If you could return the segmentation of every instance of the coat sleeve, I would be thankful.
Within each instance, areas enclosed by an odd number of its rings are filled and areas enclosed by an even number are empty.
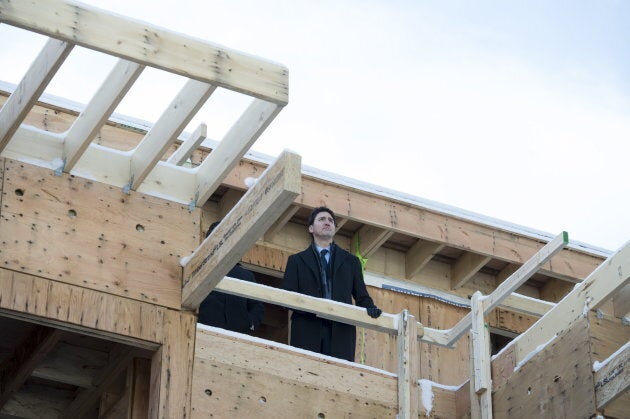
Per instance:
[[[298,266],[295,255],[289,255],[283,278],[282,288],[289,291],[299,292],[298,281]]]
[[[368,308],[375,307],[375,305],[367,290],[363,277],[363,273],[359,259],[355,256],[351,255],[352,262],[353,282],[353,297],[357,306]]]

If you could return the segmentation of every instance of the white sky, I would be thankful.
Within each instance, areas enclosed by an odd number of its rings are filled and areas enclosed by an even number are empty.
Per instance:
[[[614,251],[630,239],[630,187],[629,182],[630,128],[630,2],[609,0],[498,2],[494,1],[246,0],[202,1],[196,0],[90,0],[86,3],[284,64],[290,71],[289,104],[254,145],[253,150],[274,156],[286,148],[299,152],[306,165],[556,235],[565,229],[573,240]],[[46,92],[86,104],[114,63],[78,50],[72,54]],[[182,80],[165,79],[146,71],[116,112],[154,122],[182,85]],[[43,44],[44,39],[0,24],[0,80],[17,83]],[[209,104],[187,130],[191,132],[200,121],[208,123],[210,138],[218,139],[245,104],[237,95],[219,95],[228,106]],[[133,97],[151,97],[151,103],[134,101]]]

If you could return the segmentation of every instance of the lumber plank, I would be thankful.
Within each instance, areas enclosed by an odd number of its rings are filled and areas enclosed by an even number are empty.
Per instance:
[[[182,131],[216,89],[216,86],[195,80],[189,80],[180,91],[133,152],[130,161],[130,178],[129,183],[130,189],[135,190],[142,184],[150,172],[165,153],[168,148]]]
[[[630,342],[628,342],[606,360],[603,366],[595,372],[595,395],[597,402],[597,409],[603,409],[630,388],[630,374],[628,370],[630,367]]]
[[[492,417],[492,401],[491,392],[492,388],[491,375],[490,346],[490,338],[488,328],[485,322],[483,307],[483,295],[478,291],[473,294],[471,302],[472,324],[470,335],[470,358],[469,358],[471,374],[470,396],[474,411],[479,412],[479,418],[487,419]]]
[[[355,234],[351,241],[351,253],[355,254],[358,252],[365,258],[367,258],[375,252],[393,235],[393,231],[388,230],[371,226],[366,224],[361,227]],[[357,248],[357,243],[359,244],[359,248]]]
[[[247,54],[187,36],[78,2],[62,0],[34,0],[26,2],[2,0],[0,4],[0,21],[6,23],[142,64],[165,70],[177,74],[284,105],[288,102],[288,70],[284,66]]]
[[[629,282],[630,276],[630,241],[604,262],[590,275],[552,309],[535,323],[529,330],[519,337],[517,347],[517,362],[519,362],[539,345],[546,342],[558,333],[570,327],[572,323],[582,317],[590,310],[596,309]]]
[[[64,166],[63,171],[69,174],[93,139],[143,71],[144,66],[124,60],[119,60],[92,98],[84,110],[77,118],[65,136],[63,154]]]
[[[218,283],[241,258],[248,248],[254,244],[285,210],[300,192],[300,169],[301,159],[299,155],[285,150],[263,174],[256,184],[249,190],[232,210],[194,252],[184,265],[182,277],[182,307],[196,308]]]
[[[196,176],[196,206],[202,207],[209,198],[221,184],[230,171],[238,164],[241,158],[250,148],[281,110],[281,106],[258,99],[252,102],[221,140],[219,144],[201,164],[197,169]],[[301,177],[301,172],[299,168],[296,176]],[[240,186],[240,190],[244,186],[241,181]]]
[[[219,291],[234,295],[252,298],[264,302],[280,305],[288,308],[306,311],[314,313],[321,317],[354,325],[393,334],[398,333],[398,315],[383,313],[378,318],[374,319],[368,316],[364,308],[349,304],[313,297],[299,293],[241,280],[229,277],[225,277],[214,287]]]
[[[39,98],[54,75],[70,53],[74,45],[67,42],[50,39],[31,65],[13,93],[0,110],[0,152],[3,151],[32,107]],[[0,21],[3,21],[5,2],[0,2]]]

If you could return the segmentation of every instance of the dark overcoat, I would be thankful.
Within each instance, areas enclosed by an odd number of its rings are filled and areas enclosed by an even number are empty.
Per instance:
[[[353,297],[357,306],[366,307],[373,307],[374,303],[367,291],[364,281],[361,265],[358,258],[345,250],[333,245],[331,264],[332,280],[332,299],[343,303],[352,304]],[[284,289],[316,297],[323,298],[323,291],[320,278],[318,258],[312,245],[303,251],[288,257],[283,283]],[[322,319],[311,313],[299,311],[294,311],[292,315],[290,345],[316,352],[320,351]],[[332,321],[331,355],[338,358],[354,361],[356,338],[356,330],[354,326]]]
[[[199,306],[198,322],[208,325],[222,328],[242,333],[251,333],[252,327],[257,328],[260,324],[263,318],[264,312],[264,305],[259,301],[231,295],[216,291],[212,291]],[[252,282],[257,282],[252,272],[248,271],[238,264],[228,273],[227,276]]]

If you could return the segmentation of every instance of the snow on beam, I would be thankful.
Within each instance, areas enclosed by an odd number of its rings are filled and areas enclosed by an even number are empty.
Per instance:
[[[269,166],[254,185],[225,217],[210,236],[206,238],[203,242],[183,264],[182,291],[182,306],[192,309],[198,307],[201,302],[248,250],[278,218],[301,192],[301,159],[299,155],[285,150],[273,165]]]

